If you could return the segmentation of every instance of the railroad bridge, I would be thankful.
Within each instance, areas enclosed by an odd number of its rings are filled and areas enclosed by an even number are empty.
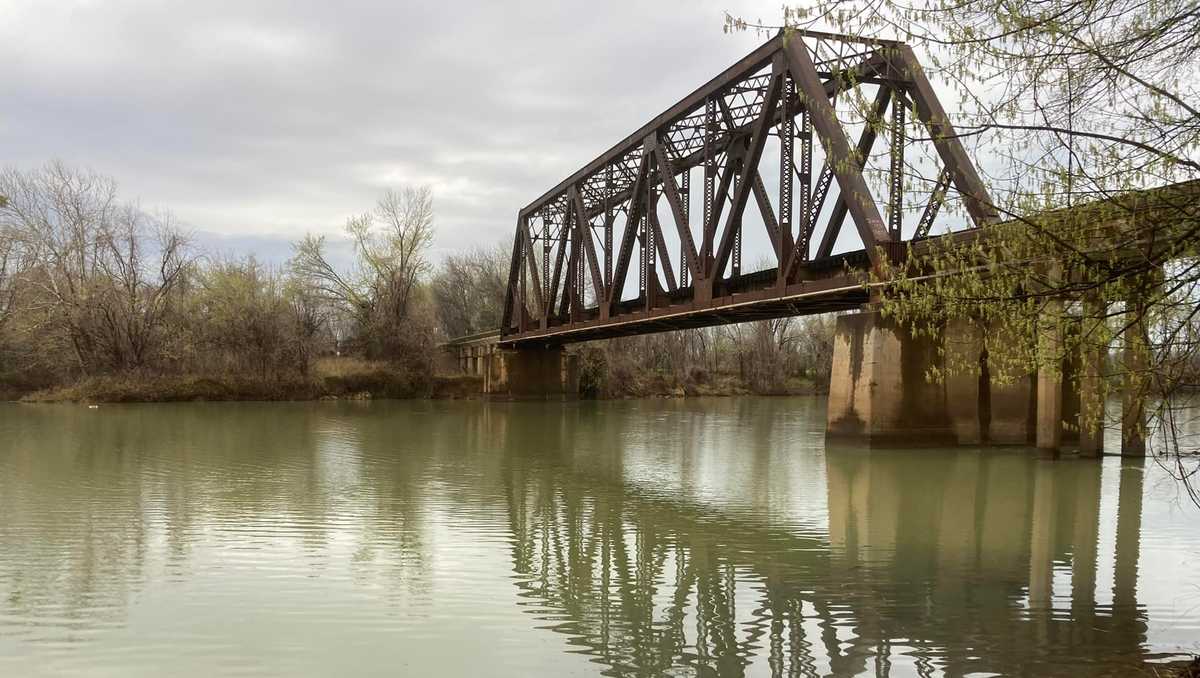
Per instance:
[[[980,238],[1002,220],[912,49],[905,43],[805,31],[778,34],[523,208],[517,217],[500,334],[458,343],[457,349],[486,380],[485,391],[516,396],[571,396],[577,389],[577,370],[563,346],[576,342],[794,315],[856,310],[839,318],[830,391],[828,434],[871,443],[1018,443],[1056,450],[1075,435],[1084,453],[1100,452],[1099,431],[1071,432],[1079,401],[1060,371],[1003,386],[963,378],[932,385],[923,377],[941,349],[936,341],[918,340],[871,309],[885,283],[868,283],[868,273],[950,239]],[[942,345],[981,346],[968,329],[947,327]],[[1127,451],[1143,450],[1140,406]],[[746,262],[742,255],[757,251],[766,261]]]

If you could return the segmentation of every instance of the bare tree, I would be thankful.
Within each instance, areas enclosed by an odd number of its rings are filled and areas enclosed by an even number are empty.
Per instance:
[[[431,283],[431,291],[444,332],[451,338],[499,328],[507,280],[508,253],[505,242],[489,248],[475,248],[462,253],[447,255]]]
[[[103,277],[98,283],[100,291],[93,307],[100,319],[98,337],[107,349],[109,367],[117,370],[144,367],[151,357],[179,287],[192,261],[187,251],[188,240],[174,225],[169,216],[151,217],[130,204],[117,212],[113,222],[103,231],[97,244],[98,267]]]
[[[339,271],[325,255],[325,238],[309,235],[295,245],[290,267],[294,274],[309,285],[315,294],[348,310],[355,318],[360,338],[370,353],[394,355],[402,351],[415,290],[421,278],[429,272],[428,249],[433,237],[433,217],[432,192],[426,187],[386,191],[373,212],[350,218],[345,228],[354,245],[355,263],[353,270],[348,272]]]
[[[0,228],[26,260],[21,282],[23,310],[29,311],[31,328],[45,338],[48,346],[60,341],[69,346],[77,368],[83,372],[144,366],[157,332],[161,329],[168,304],[190,261],[186,253],[186,238],[164,217],[151,217],[133,205],[118,202],[115,181],[95,173],[76,170],[56,161],[30,173],[12,169],[0,173],[0,189],[9,199],[0,212]]]
[[[6,322],[13,312],[17,291],[16,279],[20,276],[26,265],[25,249],[21,245],[20,240],[11,229],[0,227],[0,331],[3,331]],[[4,203],[0,201],[0,208],[4,208]]]

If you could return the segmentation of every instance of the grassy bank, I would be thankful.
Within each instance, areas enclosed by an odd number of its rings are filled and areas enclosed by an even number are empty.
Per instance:
[[[73,383],[27,392],[12,391],[0,394],[5,399],[19,399],[26,402],[85,402],[92,403],[222,401],[285,401],[331,399],[426,398],[462,398],[478,395],[481,387],[479,378],[463,376],[448,377],[410,374],[387,364],[352,358],[325,358],[317,361],[308,377],[295,376],[279,377],[244,374],[198,375],[191,374],[171,375],[138,374],[87,377]]]

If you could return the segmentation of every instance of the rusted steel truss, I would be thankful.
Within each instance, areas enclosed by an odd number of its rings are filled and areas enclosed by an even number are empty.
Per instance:
[[[997,220],[988,194],[910,48],[902,43],[811,32],[779,34],[531,203],[518,214],[501,333],[503,345],[551,344],[856,307],[867,299],[859,275],[887,258],[904,257],[905,211],[912,214],[910,239],[926,238],[951,187],[976,228]],[[744,243],[751,202],[769,244],[773,267],[748,272],[742,259]],[[935,180],[917,181],[905,159],[918,135],[929,143],[929,159],[940,165]],[[862,248],[834,254],[847,217]],[[873,172],[867,165],[880,135],[888,139],[886,160]],[[908,123],[924,129],[912,136]]]

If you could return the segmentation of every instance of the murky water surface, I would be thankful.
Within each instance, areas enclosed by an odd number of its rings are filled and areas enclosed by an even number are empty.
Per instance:
[[[0,405],[0,676],[509,676],[1122,675],[1142,663],[1200,650],[1200,515],[1153,462],[1036,461],[1027,451],[825,449],[822,400],[801,398],[549,404],[456,402],[71,406]]]

